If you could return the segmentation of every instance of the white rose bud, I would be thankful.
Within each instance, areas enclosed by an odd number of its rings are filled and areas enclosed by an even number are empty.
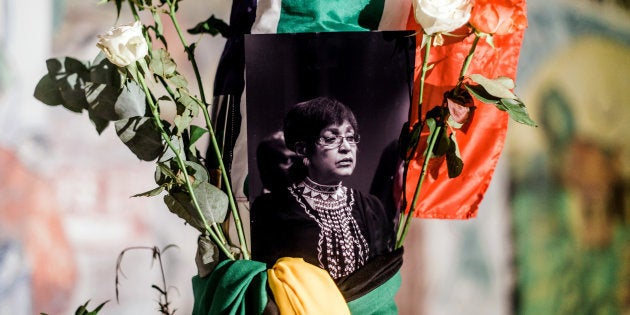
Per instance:
[[[439,33],[450,32],[457,29],[469,21],[471,14],[472,5],[471,0],[413,0],[416,21],[420,24],[427,35],[431,35],[435,33]]]
[[[114,64],[120,67],[124,67],[146,56],[148,52],[148,45],[142,33],[142,25],[138,20],[136,22],[111,28],[105,35],[98,36],[99,39],[96,46],[103,51],[108,59]]]

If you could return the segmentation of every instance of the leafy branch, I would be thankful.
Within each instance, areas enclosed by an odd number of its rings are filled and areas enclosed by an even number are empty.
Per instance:
[[[35,89],[35,97],[44,103],[52,106],[60,105],[74,112],[87,111],[99,135],[112,121],[121,140],[140,160],[156,162],[155,180],[158,187],[133,196],[156,196],[166,191],[164,201],[170,211],[176,214],[213,241],[228,259],[250,258],[240,217],[212,126],[202,80],[195,58],[195,44],[187,44],[177,18],[178,0],[126,0],[135,19],[135,23],[112,28],[107,34],[101,36],[98,45],[102,52],[91,62],[83,62],[70,57],[56,58],[47,60],[48,73],[42,77]],[[193,69],[200,97],[190,94],[187,80],[178,70],[177,65],[165,48],[153,48],[153,41],[157,40],[165,47],[169,47],[168,39],[163,35],[162,15],[167,15],[176,29],[179,41],[186,52]],[[204,158],[194,144],[206,134],[210,136],[213,152],[220,163],[218,172],[222,177],[222,181],[210,178],[210,173],[203,165]],[[234,220],[238,236],[238,246],[233,246],[221,224],[225,219],[228,207]],[[212,17],[195,29],[196,34],[210,33],[219,34],[213,27],[226,27]],[[170,123],[160,117],[160,106],[170,103],[175,105],[176,115]],[[191,124],[193,120],[202,111],[205,122],[204,128]],[[142,13],[147,11],[154,22],[148,26],[140,23]],[[119,17],[124,0],[105,0],[100,3],[115,2]]]

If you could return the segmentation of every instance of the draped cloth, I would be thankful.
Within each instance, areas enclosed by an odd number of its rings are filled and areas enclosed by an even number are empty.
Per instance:
[[[210,275],[204,278],[197,276],[192,278],[194,305],[192,315],[223,315],[227,314],[234,315],[262,314],[268,300],[266,289],[267,277],[266,264],[251,260],[224,260],[218,264]]]
[[[279,259],[272,268],[268,270],[268,282],[281,315],[314,315],[323,314],[340,315],[351,314],[341,293],[330,276],[327,271],[316,266],[305,262],[302,258],[296,258],[284,257]]]
[[[463,163],[463,172],[457,177],[450,179],[444,157],[430,160],[428,172],[420,192],[420,199],[414,211],[414,217],[445,219],[468,219],[476,216],[479,205],[487,189],[504,146],[508,124],[508,116],[506,112],[499,111],[495,106],[482,103],[475,99],[473,104],[476,108],[469,122],[460,129],[454,130]],[[434,66],[426,74],[424,95],[421,116],[423,120],[429,110],[442,104],[443,94],[454,87],[458,80],[461,68],[474,39],[472,34],[465,37],[456,37],[444,36],[444,45],[431,47],[428,63]],[[515,79],[518,61],[524,30],[506,35],[494,35],[494,48],[483,39],[479,41],[467,74],[481,74],[488,78],[503,76]],[[422,132],[417,156],[410,165],[407,181],[407,200],[410,201],[413,196],[424,160],[423,153],[427,145],[428,126]],[[418,112],[419,83],[424,54],[420,40],[417,40],[415,86],[410,118],[410,122],[417,122]],[[407,29],[423,32],[411,13],[407,25]],[[515,4],[525,9],[525,0]],[[465,27],[454,32],[462,33]]]
[[[250,260],[221,261],[209,276],[202,278],[198,276],[193,277],[192,282],[194,297],[193,315],[243,314],[322,314],[393,315],[398,313],[394,298],[401,284],[400,267],[402,263],[402,249],[391,253],[377,257],[355,273],[340,280],[334,281],[325,270],[306,262],[302,259],[285,257],[278,260],[269,270],[264,263]]]

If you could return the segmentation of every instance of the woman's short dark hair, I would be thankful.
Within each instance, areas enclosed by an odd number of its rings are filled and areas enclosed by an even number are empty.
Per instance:
[[[286,145],[290,150],[295,151],[295,144],[298,142],[304,142],[307,148],[311,153],[314,148],[315,142],[324,128],[330,125],[340,125],[347,120],[357,134],[358,128],[356,119],[351,109],[334,98],[326,97],[320,97],[303,102],[299,103],[292,107],[286,115],[283,128]]]

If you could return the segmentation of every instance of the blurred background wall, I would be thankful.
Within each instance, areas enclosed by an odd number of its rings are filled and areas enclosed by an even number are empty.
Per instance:
[[[535,129],[514,124],[510,126],[506,148],[477,218],[466,221],[415,220],[407,241],[402,288],[398,296],[400,314],[630,314],[630,157],[626,127],[630,121],[630,8],[628,0],[606,1],[528,0],[529,26],[523,43],[516,88],[540,126]],[[159,198],[132,198],[128,196],[153,188],[153,165],[138,161],[119,140],[110,126],[100,137],[87,118],[60,108],[50,108],[31,97],[36,83],[46,71],[45,59],[67,55],[89,61],[97,54],[96,36],[116,24],[115,5],[82,0],[0,0],[0,314],[71,314],[80,305],[91,299],[90,308],[110,299],[101,314],[148,314],[157,313],[157,292],[149,286],[160,283],[159,267],[151,264],[151,251],[141,250],[127,251],[121,264],[126,276],[119,285],[120,303],[115,302],[116,259],[121,251],[132,246],[178,246],[163,253],[163,261],[172,304],[179,314],[190,314],[192,302],[191,276],[195,274],[194,256],[197,233],[168,211]],[[182,1],[182,25],[187,28],[214,14],[227,21],[230,1]],[[221,38],[203,37],[197,50],[209,92],[215,67],[224,42]],[[119,23],[131,21],[124,12]]]

